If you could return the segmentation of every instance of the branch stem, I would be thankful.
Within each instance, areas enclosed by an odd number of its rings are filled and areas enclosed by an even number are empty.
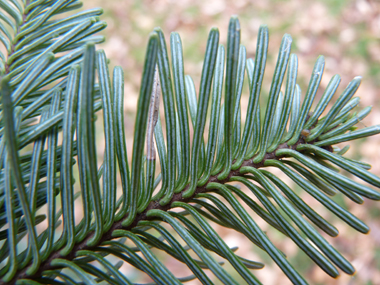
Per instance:
[[[17,272],[14,278],[9,282],[0,281],[0,285],[7,285],[5,284],[14,285],[18,280],[26,278],[32,279],[41,277],[43,272],[49,270],[57,269],[58,267],[54,266],[51,264],[53,260],[58,258],[68,260],[72,260],[76,258],[76,253],[81,250],[90,250],[100,245],[104,242],[114,239],[112,233],[116,230],[130,230],[137,226],[140,221],[150,220],[146,214],[149,210],[155,209],[164,211],[168,211],[172,208],[171,204],[174,202],[187,202],[194,198],[198,194],[208,192],[207,187],[208,183],[216,182],[219,183],[224,184],[228,182],[232,176],[242,176],[240,169],[247,166],[253,167],[257,169],[264,167],[265,160],[273,159],[280,160],[281,157],[277,157],[275,154],[278,149],[290,149],[295,150],[299,144],[305,144],[306,142],[302,136],[294,145],[288,147],[287,143],[280,144],[277,149],[269,153],[266,153],[262,161],[258,163],[253,163],[252,159],[246,160],[242,163],[241,167],[235,170],[231,170],[228,176],[222,180],[218,180],[218,174],[211,176],[206,184],[200,187],[197,187],[194,193],[191,197],[187,198],[182,197],[182,195],[187,189],[189,185],[188,185],[180,192],[174,194],[170,202],[162,207],[158,201],[152,201],[144,211],[138,214],[133,222],[127,227],[123,227],[122,222],[128,217],[128,213],[120,220],[114,223],[107,232],[104,233],[97,244],[93,246],[88,246],[87,243],[92,237],[94,233],[90,232],[84,240],[76,244],[71,252],[65,256],[61,256],[60,253],[61,249],[56,250],[49,256],[47,260],[43,261],[39,269],[35,274],[31,276],[26,273],[30,265]],[[332,152],[332,146],[324,147],[324,148]],[[311,144],[315,142],[313,141],[308,143]]]

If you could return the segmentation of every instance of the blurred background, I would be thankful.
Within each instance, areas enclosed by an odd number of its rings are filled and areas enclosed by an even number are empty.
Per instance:
[[[102,19],[108,23],[108,27],[103,33],[106,37],[106,42],[100,46],[106,51],[112,67],[118,65],[123,67],[125,74],[125,118],[127,129],[127,143],[130,153],[132,148],[132,134],[145,50],[149,34],[157,25],[162,28],[168,41],[171,32],[176,31],[181,35],[184,51],[185,73],[191,75],[198,87],[206,43],[209,30],[216,25],[220,31],[220,42],[226,44],[228,22],[231,15],[235,14],[239,16],[241,27],[241,43],[247,47],[247,57],[255,57],[257,31],[262,24],[268,25],[270,33],[269,49],[265,83],[263,87],[262,103],[264,103],[268,92],[282,36],[287,33],[293,37],[292,51],[298,55],[299,61],[298,83],[305,92],[316,57],[324,54],[326,61],[325,72],[315,101],[319,99],[333,74],[341,74],[342,80],[335,99],[355,76],[362,75],[363,81],[356,95],[361,97],[360,109],[372,105],[374,111],[361,123],[361,127],[379,124],[380,120],[380,1],[360,0],[317,0],[313,1],[291,0],[250,1],[246,0],[180,0],[89,0],[84,2],[85,8],[101,7],[105,10]],[[345,199],[337,198],[338,202],[368,224],[372,231],[367,236],[356,232],[334,217],[319,205],[315,200],[305,196],[305,200],[341,231],[338,238],[325,237],[357,268],[357,274],[353,277],[343,275],[335,281],[314,265],[308,257],[297,249],[294,243],[280,234],[271,230],[264,222],[258,220],[259,225],[265,230],[278,247],[284,251],[294,266],[313,284],[380,284],[380,204],[366,200],[364,205],[357,205]],[[230,246],[239,246],[238,254],[265,263],[265,268],[254,272],[265,285],[290,284],[286,277],[266,255],[241,235],[215,225],[216,229]],[[361,160],[371,164],[373,173],[380,175],[380,135],[354,143],[348,153],[348,157]],[[167,266],[180,277],[190,274],[184,268],[165,256]],[[138,282],[149,282],[149,280],[140,276],[138,272],[127,266],[124,271]],[[242,105],[243,115],[248,101],[247,86],[242,97]],[[103,154],[101,145],[98,149],[100,158]],[[100,136],[99,144],[104,140]],[[187,284],[199,284],[194,281]]]

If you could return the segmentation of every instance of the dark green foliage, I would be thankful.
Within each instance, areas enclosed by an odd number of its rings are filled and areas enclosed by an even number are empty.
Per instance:
[[[228,262],[247,284],[261,284],[252,270],[263,268],[262,263],[245,259],[237,254],[237,248],[230,248],[210,225],[210,221],[241,233],[274,261],[294,284],[308,284],[259,226],[252,215],[253,211],[275,229],[294,242],[310,259],[330,276],[337,277],[340,270],[347,274],[354,274],[355,269],[323,236],[320,231],[336,238],[338,230],[312,208],[292,188],[264,167],[276,167],[346,224],[362,233],[368,233],[370,227],[333,200],[331,196],[342,195],[361,205],[367,199],[380,200],[380,178],[369,172],[370,165],[344,157],[348,145],[341,149],[332,145],[380,133],[380,125],[356,130],[356,125],[371,111],[370,106],[357,113],[352,113],[360,98],[353,97],[360,84],[360,77],[355,77],[327,112],[340,81],[339,75],[333,77],[319,102],[313,102],[322,77],[325,62],[322,56],[317,59],[305,97],[296,83],[298,62],[297,56],[291,53],[291,36],[285,35],[281,44],[266,107],[261,111],[259,103],[267,56],[268,27],[260,26],[255,59],[246,59],[246,48],[240,44],[240,23],[236,16],[231,18],[228,31],[227,50],[219,43],[219,30],[211,29],[207,43],[198,96],[191,76],[185,75],[181,39],[177,33],[171,34],[169,55],[163,31],[158,28],[149,36],[136,115],[132,157],[132,164],[128,165],[123,113],[124,91],[123,72],[119,66],[115,68],[111,77],[104,51],[96,51],[96,45],[105,39],[94,34],[106,26],[98,17],[102,12],[101,8],[60,17],[55,16],[80,8],[81,3],[75,0],[39,1],[0,0],[0,39],[7,52],[0,55],[1,86],[0,133],[0,270],[1,284],[99,284],[134,284],[129,275],[125,277],[119,269],[125,262],[145,273],[157,284],[178,284],[197,278],[202,284],[212,284],[211,278],[203,271],[209,269],[223,284],[239,284],[210,253],[215,253]],[[194,275],[177,278],[151,249],[159,249],[188,267]],[[98,167],[96,136],[96,113],[103,110],[105,151],[102,167]],[[243,124],[240,100],[246,76],[249,84],[248,112]],[[166,131],[162,126],[159,111],[161,94],[164,107]],[[340,168],[361,179],[362,184],[339,173]],[[242,184],[256,197],[251,197],[230,182]],[[156,178],[156,147],[161,171]],[[75,209],[74,200],[80,196],[82,209]],[[117,192],[117,172],[121,178],[121,193]],[[205,133],[209,108],[210,120],[207,139]],[[43,231],[35,226],[47,220]],[[74,220],[78,210],[84,218]],[[74,181],[74,172],[79,173],[79,181]],[[189,118],[195,131],[190,133]],[[24,251],[19,250],[22,243],[27,244]]]

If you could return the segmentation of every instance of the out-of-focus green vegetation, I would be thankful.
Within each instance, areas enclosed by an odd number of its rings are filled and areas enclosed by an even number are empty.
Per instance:
[[[100,6],[104,8],[105,13],[102,19],[109,24],[104,33],[107,40],[102,46],[111,62],[111,66],[121,65],[125,72],[125,105],[127,132],[127,145],[131,151],[134,117],[145,49],[149,33],[157,26],[162,26],[168,41],[171,31],[177,31],[181,34],[184,50],[185,72],[193,77],[198,86],[208,31],[214,26],[219,27],[221,34],[221,43],[225,43],[229,18],[233,14],[239,15],[242,31],[242,42],[246,47],[249,58],[255,56],[257,30],[261,24],[268,24],[270,31],[269,59],[266,70],[266,80],[263,89],[264,94],[268,92],[280,42],[284,32],[293,36],[293,51],[299,56],[299,71],[298,82],[305,92],[315,59],[321,54],[326,57],[326,66],[319,93],[320,97],[333,74],[341,74],[342,80],[336,98],[353,77],[361,75],[363,80],[357,95],[361,97],[361,108],[373,104],[373,112],[363,121],[363,125],[374,125],[380,122],[380,0],[321,0],[317,1],[295,0],[272,0],[268,1],[238,0],[142,0],[83,0],[86,8]],[[333,221],[340,231],[339,237],[332,239],[326,236],[356,267],[358,273],[353,277],[343,275],[337,280],[333,280],[316,267],[303,253],[299,252],[293,243],[279,234],[271,232],[263,221],[257,221],[277,243],[278,247],[285,252],[294,265],[301,269],[308,280],[313,280],[314,284],[380,284],[380,204],[366,201],[364,205],[357,205],[346,200],[340,202],[371,227],[371,233],[365,236],[351,230],[328,213],[321,211],[322,215]],[[254,272],[264,284],[290,284],[280,270],[258,249],[241,236],[219,227],[215,226],[230,245],[239,245],[239,254],[247,257],[264,261],[267,265],[264,269]],[[353,145],[349,153],[354,158],[359,158],[371,164],[373,173],[380,175],[380,137],[376,136]],[[168,267],[173,270],[183,270],[183,268],[167,260]],[[248,100],[248,93],[242,97],[242,115]],[[138,279],[138,273],[129,267],[124,269],[132,275]],[[310,199],[310,205],[319,210],[319,205],[314,199]]]

